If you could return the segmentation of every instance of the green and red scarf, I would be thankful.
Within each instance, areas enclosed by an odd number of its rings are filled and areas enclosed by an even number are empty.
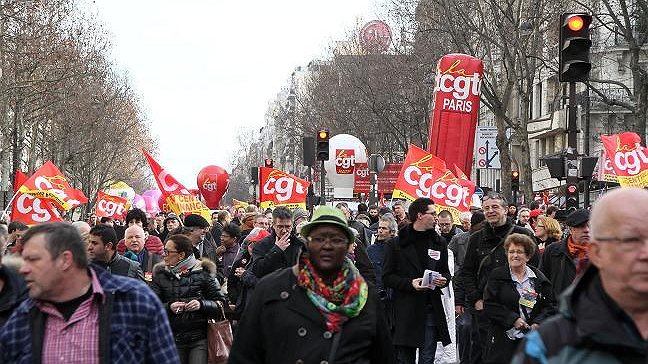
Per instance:
[[[350,260],[346,257],[342,268],[331,286],[327,285],[314,269],[307,254],[303,254],[300,259],[298,266],[298,272],[297,276],[298,284],[306,290],[307,295],[311,301],[325,317],[327,329],[334,332],[339,332],[343,324],[350,318],[358,316],[364,307],[366,303],[368,295],[368,285],[357,269]]]

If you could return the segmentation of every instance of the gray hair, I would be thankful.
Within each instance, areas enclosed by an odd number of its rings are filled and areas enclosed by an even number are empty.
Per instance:
[[[386,222],[388,223],[388,227],[391,233],[397,233],[398,227],[398,225],[395,219],[392,214],[385,214],[379,218],[379,221]]]

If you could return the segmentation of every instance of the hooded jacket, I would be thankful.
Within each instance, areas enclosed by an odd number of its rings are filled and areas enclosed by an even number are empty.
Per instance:
[[[566,364],[589,363],[605,363],[644,364],[648,362],[648,343],[642,337],[633,321],[604,290],[600,278],[598,269],[592,264],[574,284],[567,289],[561,298],[560,313],[542,324],[538,330],[529,334],[518,348],[518,352],[513,359],[512,364],[533,363],[562,363]]]
[[[216,264],[206,259],[201,259],[192,269],[178,276],[174,274],[162,263],[156,265],[153,269],[154,273],[151,288],[161,300],[167,312],[176,343],[181,344],[187,344],[207,337],[207,319],[212,318],[220,318],[222,309],[216,301],[225,302],[225,298],[221,291],[221,287],[215,278],[216,270]],[[170,305],[175,302],[188,302],[194,299],[200,301],[200,309],[196,311],[177,313],[171,311]]]

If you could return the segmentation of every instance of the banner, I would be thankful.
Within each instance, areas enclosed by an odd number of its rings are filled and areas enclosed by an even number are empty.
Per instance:
[[[47,161],[44,165],[31,176],[19,189],[20,192],[42,200],[47,200],[53,202],[56,207],[66,211],[76,207],[88,201],[87,197],[79,190],[72,188],[68,181],[61,172],[51,161]]]
[[[98,191],[97,198],[97,202],[95,206],[95,213],[97,217],[108,217],[114,219],[120,219],[124,217],[126,213],[126,206],[128,202],[126,198],[107,194],[102,191]]]
[[[595,172],[593,175],[593,179],[600,181],[615,183],[618,183],[618,179],[615,173],[610,160],[607,156],[604,148],[600,153]]]
[[[22,193],[18,191],[29,178],[21,171],[17,171],[14,180],[14,189],[17,193],[12,203],[11,218],[12,221],[20,221],[27,225],[33,225],[41,223],[62,221],[59,212],[52,205],[49,201],[39,199],[27,194]]]
[[[412,201],[421,197],[431,198],[435,203],[437,211],[446,210],[451,212],[455,221],[459,221],[459,216],[461,212],[469,211],[470,201],[475,188],[475,183],[464,178],[457,178],[451,171],[447,169],[444,161],[416,146],[410,145],[398,179],[395,186],[393,198],[402,198]]]
[[[259,167],[260,175],[259,182],[261,187],[259,197],[260,205],[260,209],[273,208],[276,206],[284,206],[291,209],[299,207],[306,209],[306,197],[310,183],[307,181],[279,170],[265,167]]]
[[[644,147],[640,145],[641,139],[638,134],[631,132],[626,132],[609,136],[603,135],[600,137],[604,147],[606,155],[610,162],[615,175],[617,176],[618,182],[621,186],[629,186],[644,187],[648,186],[648,150]]]
[[[166,201],[168,208],[177,215],[183,214],[195,214],[200,215],[208,221],[211,221],[210,210],[195,196],[191,194],[187,188],[178,181],[163,168],[153,158],[146,150],[141,149],[146,158],[150,166],[155,179],[161,192],[163,197]]]
[[[483,61],[464,54],[449,54],[444,56],[438,61],[434,94],[433,109],[430,122],[428,146],[429,152],[444,160],[450,165],[456,164],[470,176],[472,166],[476,127],[479,115],[480,91],[483,69]]]

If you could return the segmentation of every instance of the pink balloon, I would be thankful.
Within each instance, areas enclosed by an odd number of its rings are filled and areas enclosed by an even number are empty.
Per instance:
[[[152,215],[154,215],[160,212],[160,208],[158,204],[158,200],[162,193],[158,190],[148,190],[144,192],[143,191],[142,196],[145,202],[146,208],[146,212]]]
[[[207,205],[210,209],[215,209],[219,207],[220,200],[227,190],[229,183],[229,174],[221,167],[213,165],[209,165],[200,170],[197,177],[197,185]]]
[[[146,204],[144,198],[140,195],[136,194],[133,200],[133,205],[132,203],[133,208],[137,208],[146,211]]]

